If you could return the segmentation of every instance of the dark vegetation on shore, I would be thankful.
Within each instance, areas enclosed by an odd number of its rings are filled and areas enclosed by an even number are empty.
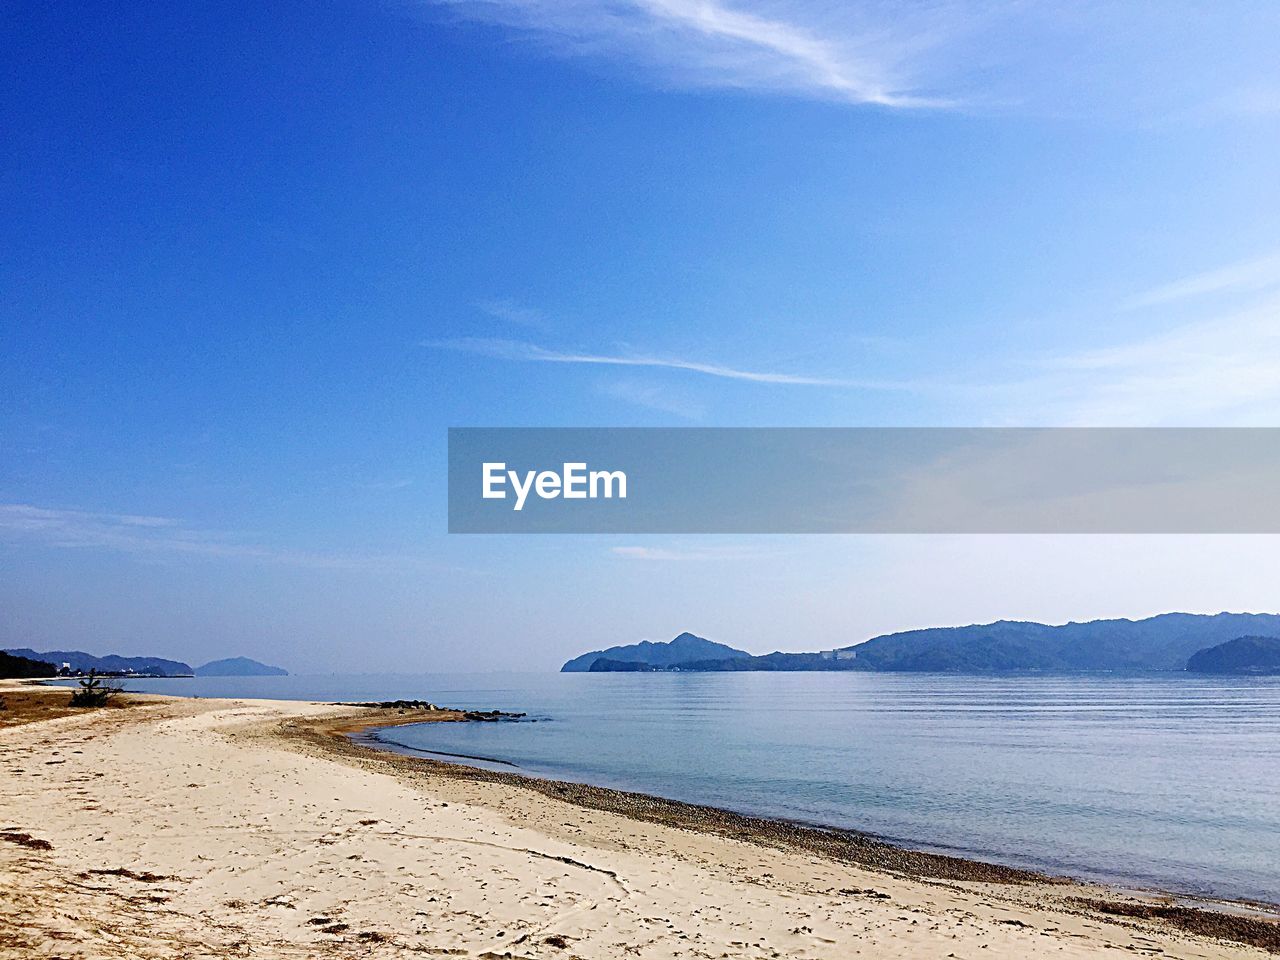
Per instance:
[[[72,692],[59,687],[33,684],[29,687],[5,690],[1,698],[4,704],[0,708],[0,728],[12,727],[72,715],[81,715],[87,712],[82,707],[73,707],[70,702]],[[103,706],[104,711],[114,715],[119,709],[132,707],[142,702],[134,695],[126,693],[111,697]]]
[[[57,669],[48,663],[23,656],[0,651],[0,677],[24,679],[54,677],[57,673]]]

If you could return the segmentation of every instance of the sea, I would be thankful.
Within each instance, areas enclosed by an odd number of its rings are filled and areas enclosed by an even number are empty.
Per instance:
[[[1280,903],[1280,677],[1209,678],[1184,674],[975,676],[845,672],[829,673],[478,674],[354,675],[132,680],[128,689],[201,697],[247,697],[342,701],[425,699],[444,706],[524,712],[522,722],[412,725],[382,729],[376,736],[387,748],[545,777],[607,786],[809,824],[857,829],[915,847],[1137,888],[1156,888],[1197,896]]]

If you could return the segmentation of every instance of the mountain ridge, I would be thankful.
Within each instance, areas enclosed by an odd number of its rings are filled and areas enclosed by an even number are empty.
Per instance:
[[[986,624],[904,631],[883,635],[843,649],[852,650],[867,669],[903,671],[924,670],[955,670],[961,672],[1016,669],[1064,670],[1184,670],[1188,658],[1200,649],[1247,635],[1280,634],[1280,615],[1223,613],[1209,615],[1172,612],[1139,619],[1115,618],[1050,625],[1035,622],[1001,620]]]
[[[592,664],[598,659],[609,660],[619,664],[640,664],[659,667],[670,667],[684,661],[734,657],[751,657],[747,652],[705,639],[685,631],[668,642],[641,641],[637,643],[617,646],[585,653],[566,661],[559,672],[590,672]]]
[[[790,653],[778,651],[758,657],[741,651],[652,664],[661,669],[707,672],[752,671],[841,671],[982,673],[1024,671],[1086,672],[1184,671],[1190,657],[1201,650],[1246,636],[1280,636],[1280,615],[1245,613],[1194,614],[1175,612],[1138,619],[1116,618],[1051,625],[1030,621],[1000,620],[985,624],[923,628],[876,636],[860,643],[822,652]],[[625,663],[641,659],[627,654],[628,647],[582,655]],[[611,672],[608,662],[595,672]]]
[[[91,669],[101,673],[134,673],[161,676],[193,676],[193,667],[184,662],[155,657],[129,657],[113,654],[100,657],[81,651],[54,651],[38,652],[30,648],[6,648],[6,653],[52,664],[56,668],[68,662],[72,671],[87,672]]]

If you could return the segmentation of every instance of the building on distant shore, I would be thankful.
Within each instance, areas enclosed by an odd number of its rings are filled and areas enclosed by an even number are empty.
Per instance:
[[[857,655],[855,650],[825,650],[820,652],[820,657],[825,660],[855,660]]]

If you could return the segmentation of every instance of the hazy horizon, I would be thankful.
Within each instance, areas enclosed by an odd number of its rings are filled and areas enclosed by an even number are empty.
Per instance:
[[[5,646],[6,650],[30,648],[38,653],[75,650],[95,656],[154,657],[186,662],[197,668],[212,662],[244,658],[265,662],[270,666],[288,666],[274,661],[262,650],[232,648],[197,659],[179,657],[163,650],[117,648],[99,644],[93,648],[53,647],[46,648]],[[599,647],[579,649],[565,656],[565,661],[594,650],[646,642],[665,644],[685,633],[744,649],[750,654],[759,655],[775,652],[780,648],[742,648],[730,638],[704,637],[695,630],[681,630],[667,637],[642,637],[614,642],[601,641]],[[1263,609],[1250,610],[1196,611],[1169,610],[1140,617],[1114,617],[1051,621],[1029,621],[1054,626],[1101,620],[1143,620],[1163,615],[1192,613],[1196,615],[1235,614],[1249,615],[1260,614],[1280,615],[1280,611]],[[853,646],[880,635],[917,630],[991,624],[996,620],[970,623],[934,623],[894,628],[837,646]],[[470,670],[449,670],[444,672],[500,673],[505,672],[556,672],[562,665],[562,661],[536,669],[513,670],[508,665]],[[794,645],[781,652],[817,652],[818,645]],[[378,673],[382,671],[347,670],[332,668],[317,673]],[[294,666],[288,668],[292,674],[306,675],[310,670]],[[999,618],[1008,623],[1010,618]]]

